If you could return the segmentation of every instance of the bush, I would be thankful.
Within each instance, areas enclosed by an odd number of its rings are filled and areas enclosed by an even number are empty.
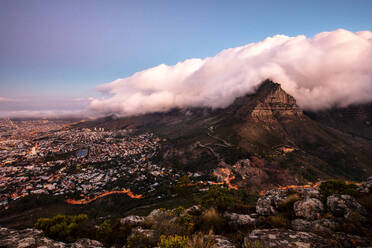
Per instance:
[[[207,194],[203,199],[202,202],[202,206],[206,208],[214,208],[222,212],[233,205],[234,205],[234,199],[233,194],[230,190],[225,187],[217,186],[211,186]]]
[[[220,216],[218,212],[213,208],[210,208],[202,215],[200,219],[201,223],[200,222],[200,227],[206,231],[211,230],[212,230],[215,232],[219,233],[223,231],[226,224],[226,220]]]
[[[261,246],[260,242],[256,240],[254,243],[250,242],[248,242],[244,243],[243,247],[246,248],[260,248]]]
[[[269,216],[266,220],[269,225],[274,228],[288,227],[287,226],[289,225],[288,220],[283,214],[279,214],[274,216]]]
[[[353,184],[346,184],[346,182],[342,180],[328,180],[330,181],[323,182],[320,184],[319,189],[321,195],[324,201],[325,200],[326,200],[328,196],[335,194],[342,194],[355,196],[358,192],[357,189],[357,185]]]
[[[139,234],[136,234],[132,236],[128,239],[127,247],[130,248],[151,248],[155,246],[154,242],[149,238],[143,235]]]
[[[110,242],[112,234],[112,230],[111,225],[109,220],[105,220],[104,222],[100,224],[96,232],[97,239],[101,241],[106,244]]]
[[[293,206],[296,201],[300,200],[299,194],[295,193],[290,193],[285,199],[279,203],[278,210],[280,212],[287,218],[291,218],[295,215]]]
[[[184,237],[186,236],[178,236],[180,235],[169,236],[167,237],[163,235],[161,236],[161,240],[158,244],[159,248],[191,248],[188,244],[188,238]]]
[[[61,215],[57,215],[51,218],[39,218],[35,225],[35,228],[40,229],[44,231],[45,235],[53,239],[59,240],[65,242],[73,242],[80,238],[78,234],[79,233],[79,229],[82,225],[88,218],[88,216],[84,214],[72,216]]]
[[[208,235],[206,238],[204,234],[200,232],[193,235],[191,239],[189,239],[188,243],[190,247],[195,248],[212,248],[215,242],[213,232],[214,231],[210,230]]]

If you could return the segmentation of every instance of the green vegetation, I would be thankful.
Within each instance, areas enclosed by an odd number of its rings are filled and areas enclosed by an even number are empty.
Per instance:
[[[324,201],[329,196],[333,194],[343,194],[355,196],[358,192],[357,189],[357,185],[353,184],[346,184],[346,182],[342,180],[328,180],[330,181],[323,182],[320,184],[319,189],[321,195]]]
[[[226,186],[215,185],[210,187],[209,191],[202,197],[201,204],[204,208],[208,209],[210,208],[214,208],[220,212],[227,210],[243,213],[248,213],[254,210],[258,197],[257,193],[253,193],[246,190],[245,189],[233,190],[228,189]]]
[[[215,242],[213,236],[214,235],[212,230],[210,230],[206,238],[204,234],[205,233],[199,232],[194,234],[189,240],[189,246],[193,248],[212,248]]]
[[[221,233],[224,229],[226,226],[226,220],[213,208],[209,208],[211,209],[206,210],[204,214],[201,216],[199,225],[201,228],[201,229],[205,231],[212,230],[217,233]]]
[[[215,186],[211,186],[206,196],[203,198],[202,202],[202,206],[206,208],[215,208],[221,212],[229,208],[233,203],[234,205],[234,199],[233,192],[225,187]]]
[[[154,243],[151,239],[143,235],[137,234],[136,234],[132,236],[128,239],[127,246],[129,248],[150,248],[154,247],[155,244]]]
[[[247,248],[260,248],[261,246],[260,242],[258,241],[253,242],[255,243],[247,242],[249,243],[244,243],[244,246],[242,247]]]
[[[43,230],[46,235],[54,239],[67,242],[71,242],[75,241],[79,238],[79,234],[78,230],[81,226],[88,218],[88,216],[84,214],[72,216],[59,215],[51,218],[41,218],[35,223],[35,228]]]
[[[188,238],[184,236],[174,235],[169,236],[167,237],[163,235],[162,234],[160,242],[158,244],[159,248],[191,248],[188,244]]]

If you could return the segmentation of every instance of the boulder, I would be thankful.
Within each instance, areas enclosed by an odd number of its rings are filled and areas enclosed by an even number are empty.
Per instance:
[[[299,232],[290,230],[270,229],[254,229],[249,235],[244,238],[244,244],[246,247],[253,246],[257,244],[260,247],[267,247],[288,248],[286,247],[306,248],[315,247],[319,248],[332,247],[336,247],[326,239],[320,236],[313,233],[307,232]]]
[[[254,226],[256,222],[256,219],[251,217],[250,215],[245,215],[241,214],[231,213],[225,212],[223,216],[226,218],[229,226],[234,228],[238,228],[246,226]]]
[[[313,220],[318,219],[321,214],[323,213],[324,209],[323,203],[319,200],[315,198],[305,198],[304,200],[298,201],[294,203],[294,208],[295,214],[297,217],[301,217],[306,219],[309,220]]]
[[[192,215],[201,215],[202,213],[201,207],[199,205],[195,205],[185,210],[185,213]]]
[[[349,195],[339,195],[335,194],[330,196],[327,199],[327,206],[334,216],[348,218],[346,219],[351,219],[356,215],[360,215],[358,216],[362,217],[367,213],[363,206],[357,202],[355,198]]]
[[[313,221],[309,221],[301,219],[294,219],[296,220],[292,220],[291,225],[292,229],[298,231],[310,232],[319,233],[329,233],[339,228],[339,224],[333,221],[326,219],[322,219]]]
[[[71,245],[71,248],[104,248],[103,244],[98,241],[94,240],[87,239],[85,238],[86,239],[81,239],[77,241]]]
[[[265,216],[274,215],[277,213],[277,208],[282,201],[286,198],[287,198],[287,190],[273,189],[275,190],[270,190],[265,193],[265,195],[259,198],[256,205],[256,210],[257,214]]]
[[[215,235],[214,238],[215,242],[213,246],[213,248],[236,248],[236,246],[232,243],[225,237],[220,235]]]
[[[145,218],[141,216],[127,216],[127,217],[120,219],[120,223],[124,225],[129,225],[133,227],[139,226],[143,224],[145,220]]]
[[[368,177],[366,181],[363,181],[359,187],[359,191],[365,193],[372,193],[371,191],[372,187],[372,176],[371,176],[369,177]]]
[[[302,198],[315,198],[320,199],[320,194],[319,190],[309,187],[311,188],[299,188],[295,190],[298,191]]]

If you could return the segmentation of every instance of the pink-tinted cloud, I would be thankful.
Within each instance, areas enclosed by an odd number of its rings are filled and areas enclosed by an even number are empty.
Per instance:
[[[136,73],[130,77],[116,80],[110,83],[99,86],[98,89],[105,94],[102,98],[93,99],[90,104],[90,110],[100,113],[117,113],[121,115],[130,115],[158,111],[165,111],[175,107],[206,106],[216,108],[229,106],[236,97],[254,92],[260,82],[268,78],[280,83],[285,90],[296,98],[301,108],[314,110],[327,108],[333,106],[344,106],[372,101],[372,32],[366,31],[354,33],[341,29],[335,31],[319,33],[311,39],[304,36],[289,37],[282,35],[267,38],[263,41],[225,50],[215,56],[202,59],[189,59],[172,66],[162,65]]]

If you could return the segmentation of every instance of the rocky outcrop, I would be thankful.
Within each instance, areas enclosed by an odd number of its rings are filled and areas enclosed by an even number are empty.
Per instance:
[[[215,235],[214,238],[215,242],[213,246],[213,248],[236,248],[236,246],[232,243],[225,237],[220,235]]]
[[[306,198],[306,199],[299,201],[295,202],[294,205],[294,210],[297,217],[305,218],[305,219],[309,220],[313,220],[318,219],[321,214],[323,213],[324,209],[323,203],[319,200],[315,198]]]
[[[200,215],[202,214],[202,210],[200,206],[199,205],[195,205],[193,206],[192,206],[189,208],[185,210],[185,213],[192,215]]]
[[[94,248],[105,247],[101,243],[95,240],[85,239],[78,240],[74,243],[70,244],[66,244],[62,242],[55,241],[44,236],[42,231],[34,229],[14,230],[6,228],[0,228],[0,247],[15,248],[32,248],[36,247],[51,248],[69,248],[67,247],[75,248]]]
[[[369,177],[368,177],[366,181],[363,181],[359,187],[359,191],[365,193],[372,193],[372,176],[371,176]]]
[[[87,239],[80,239],[71,245],[71,248],[102,248],[100,247],[104,248],[104,247],[99,241]]]
[[[363,216],[366,214],[366,210],[364,208],[361,204],[357,202],[355,198],[349,195],[339,195],[335,194],[330,196],[327,199],[327,206],[334,216],[343,217],[347,219],[351,219],[357,215]]]
[[[277,213],[277,208],[282,201],[287,197],[287,191],[285,190],[278,190],[274,189],[276,190],[270,190],[265,193],[265,195],[259,198],[256,205],[256,210],[257,214],[265,216],[273,215]]]
[[[328,219],[321,219],[313,221],[309,221],[301,219],[294,219],[296,220],[292,220],[291,225],[292,229],[297,231],[301,231],[319,233],[329,233],[339,229],[340,225],[337,223]]]
[[[244,238],[244,243],[246,246],[258,244],[260,248],[261,247],[268,247],[285,248],[290,247],[303,248],[318,247],[316,248],[334,247],[334,244],[332,244],[326,239],[320,236],[313,233],[307,232],[299,232],[290,230],[270,229],[256,229],[251,232],[248,236]]]
[[[238,228],[250,226],[254,226],[257,220],[249,215],[240,214],[232,213],[225,212],[223,216],[225,217],[227,221],[229,226],[233,228]]]
[[[259,99],[254,107],[251,111],[251,116],[255,119],[262,121],[267,121],[273,119],[288,118],[302,118],[302,110],[297,106],[295,98],[285,92],[280,86],[280,84],[274,83],[270,80],[266,80],[260,87],[256,94]]]
[[[124,225],[129,225],[133,227],[142,225],[145,220],[145,218],[141,216],[127,216],[127,217],[120,219],[120,223]]]

